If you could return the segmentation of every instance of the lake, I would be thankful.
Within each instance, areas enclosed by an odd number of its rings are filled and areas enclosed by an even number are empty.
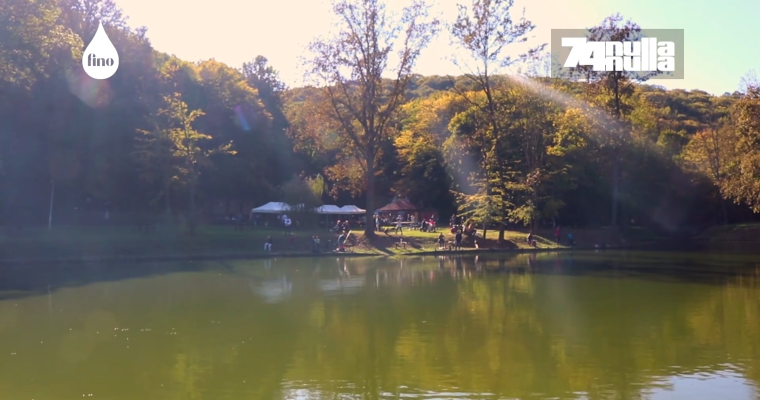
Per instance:
[[[532,255],[390,258],[310,258],[182,263],[1,267],[0,272],[0,398],[11,400],[50,400],[87,398],[115,400],[230,399],[680,399],[757,400],[760,369],[760,257],[696,253],[612,252],[568,252]]]

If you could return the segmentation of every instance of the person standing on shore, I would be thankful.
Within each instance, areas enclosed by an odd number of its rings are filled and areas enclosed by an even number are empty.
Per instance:
[[[272,250],[273,241],[271,236],[268,236],[266,241],[265,243],[264,250],[267,252],[271,252]]]
[[[338,238],[338,250],[339,252],[343,252],[346,250],[345,249],[344,245],[347,238],[347,236],[343,233],[342,232]]]

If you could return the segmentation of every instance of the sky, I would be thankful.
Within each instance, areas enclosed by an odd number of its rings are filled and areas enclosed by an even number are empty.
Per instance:
[[[129,18],[128,23],[134,27],[145,26],[154,48],[192,62],[213,58],[236,68],[260,55],[264,55],[289,87],[300,86],[304,84],[302,61],[306,46],[316,37],[330,34],[334,26],[330,3],[324,0],[224,0],[204,1],[172,0],[114,0]],[[669,88],[698,89],[719,95],[739,89],[740,79],[751,70],[760,69],[760,22],[756,19],[760,12],[760,0],[516,0],[514,10],[517,17],[525,8],[525,16],[536,25],[531,43],[550,43],[551,29],[582,29],[599,24],[604,18],[617,12],[637,23],[644,29],[685,29],[685,79],[653,80],[649,82]],[[450,61],[453,52],[447,32],[442,30],[422,53],[414,71],[424,75],[462,74],[462,70]],[[445,21],[452,21],[456,14],[456,5],[470,0],[433,0],[433,11]],[[390,8],[403,7],[409,0],[389,0]]]

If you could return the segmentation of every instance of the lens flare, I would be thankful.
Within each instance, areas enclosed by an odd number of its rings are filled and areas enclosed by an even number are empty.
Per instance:
[[[242,129],[246,131],[250,131],[251,129],[246,118],[245,117],[241,105],[239,105],[234,108],[236,115],[237,119],[237,123],[241,128]]]
[[[90,107],[98,109],[108,106],[113,98],[113,94],[108,80],[97,80],[90,77],[82,71],[75,71],[67,73],[67,80],[70,92]]]

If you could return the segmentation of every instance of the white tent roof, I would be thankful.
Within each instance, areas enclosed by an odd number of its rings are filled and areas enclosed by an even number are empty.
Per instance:
[[[251,213],[260,213],[277,214],[286,212],[291,210],[291,207],[285,203],[279,202],[270,202],[266,204],[251,210]]]
[[[320,214],[342,214],[342,209],[334,205],[324,205],[317,208],[316,212]]]
[[[292,211],[297,211],[301,212],[305,210],[305,206],[303,203],[293,206],[289,206],[289,210]]]
[[[354,205],[347,205],[340,208],[342,214],[365,214],[366,210],[360,208]]]

